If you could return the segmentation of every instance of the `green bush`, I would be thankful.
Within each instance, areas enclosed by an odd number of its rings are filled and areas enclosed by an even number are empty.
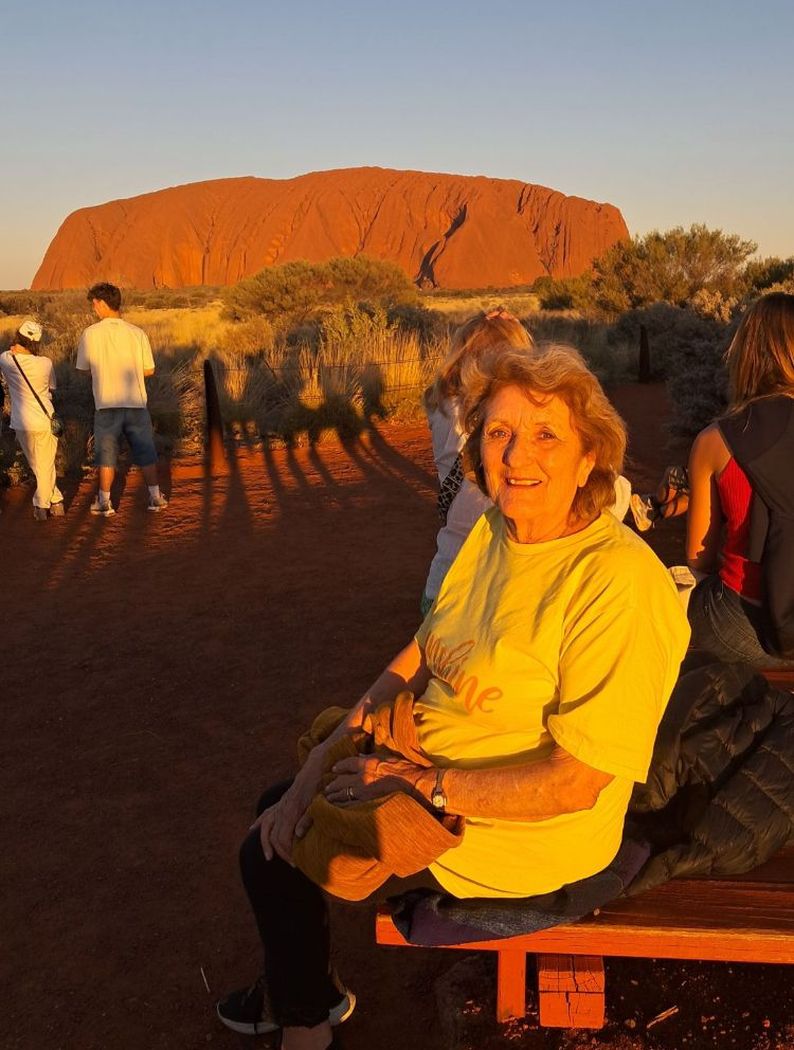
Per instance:
[[[644,236],[616,244],[593,264],[594,301],[601,308],[614,314],[658,302],[686,305],[700,291],[718,293],[725,299],[738,299],[746,291],[745,264],[756,247],[755,243],[697,224],[686,230],[678,226],[664,233],[654,231]]]
[[[547,310],[587,310],[593,307],[593,282],[591,274],[587,273],[576,277],[562,278],[556,279],[550,276],[545,276],[538,279],[532,287],[532,291],[538,297],[540,308]]]
[[[231,316],[237,319],[260,315],[274,323],[289,326],[310,321],[322,308],[337,305],[367,303],[389,309],[401,305],[416,305],[419,301],[418,291],[404,272],[392,263],[360,256],[354,259],[337,258],[321,264],[311,264],[304,261],[296,261],[268,268],[224,290],[223,299]]]

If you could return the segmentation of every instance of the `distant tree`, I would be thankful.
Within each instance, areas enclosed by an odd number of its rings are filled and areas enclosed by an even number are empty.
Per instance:
[[[724,299],[738,298],[746,288],[744,273],[745,264],[757,247],[753,242],[697,224],[687,229],[676,227],[663,233],[657,231],[616,244],[593,264],[594,299],[597,305],[610,312],[617,313],[658,302],[665,302],[680,305],[690,302],[696,293],[703,291],[718,293]]]
[[[418,302],[418,291],[405,273],[395,264],[360,256],[356,258],[335,258],[319,265],[297,261],[267,268],[225,290],[224,299],[230,312],[239,319],[260,314],[272,322],[300,323],[310,319],[321,309],[329,306],[367,304],[388,308]]]
[[[794,278],[794,256],[784,259],[772,257],[756,260],[750,260],[745,268],[745,278],[749,293],[762,292],[775,286],[790,284]]]

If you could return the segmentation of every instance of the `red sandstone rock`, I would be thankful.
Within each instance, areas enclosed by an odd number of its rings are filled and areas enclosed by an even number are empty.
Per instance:
[[[35,289],[81,288],[101,279],[136,288],[231,284],[268,266],[300,259],[318,263],[332,257],[364,255],[394,261],[424,287],[463,288],[528,284],[545,273],[558,277],[579,275],[612,244],[629,236],[619,209],[518,181],[368,168],[311,173],[284,181],[250,177],[223,179],[179,186],[79,210],[68,216],[52,241],[31,286]]]

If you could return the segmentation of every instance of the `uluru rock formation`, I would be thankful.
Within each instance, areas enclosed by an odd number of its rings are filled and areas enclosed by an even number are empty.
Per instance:
[[[63,223],[49,247],[32,284],[33,289],[81,288],[99,280],[110,280],[122,286],[140,288],[230,284],[272,265],[300,259],[318,263],[336,256],[364,255],[397,263],[423,287],[460,288],[523,285],[545,274],[559,277],[579,275],[612,244],[628,237],[627,227],[617,207],[565,195],[548,188],[512,180],[366,168],[312,173],[286,180],[239,177],[188,184],[75,211]]]

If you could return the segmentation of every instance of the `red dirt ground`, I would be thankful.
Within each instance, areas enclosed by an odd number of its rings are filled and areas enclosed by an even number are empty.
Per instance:
[[[436,527],[432,462],[425,426],[382,426],[364,441],[293,450],[249,452],[213,478],[196,462],[175,463],[168,485],[173,505],[161,516],[146,513],[140,476],[130,473],[114,520],[90,516],[91,483],[72,491],[66,519],[37,525],[30,519],[29,491],[16,489],[3,496],[2,539],[4,733],[0,742],[0,803],[4,826],[0,1046],[9,1050],[186,1050],[251,1046],[215,1022],[214,997],[247,981],[258,969],[257,943],[236,872],[236,851],[260,787],[291,772],[295,740],[318,708],[355,699],[413,630]],[[601,1033],[540,1032],[531,1008],[525,1026],[481,1028],[475,1046],[558,1049],[609,1048],[728,1046],[757,1050],[794,1047],[790,972],[782,967],[704,966],[615,961],[608,965],[608,1026]],[[461,953],[376,948],[370,909],[345,905],[335,910],[336,949],[342,974],[359,995],[359,1008],[344,1033],[349,1050],[442,1046],[445,1040],[432,983],[461,959]],[[668,457],[658,425],[666,411],[661,388],[627,387],[614,394],[632,429],[632,479],[642,489],[654,483]],[[654,543],[668,561],[681,560],[680,522],[653,533]],[[646,1031],[646,1022],[673,1004],[680,1014]],[[480,1002],[488,1012],[493,980],[483,981]]]

